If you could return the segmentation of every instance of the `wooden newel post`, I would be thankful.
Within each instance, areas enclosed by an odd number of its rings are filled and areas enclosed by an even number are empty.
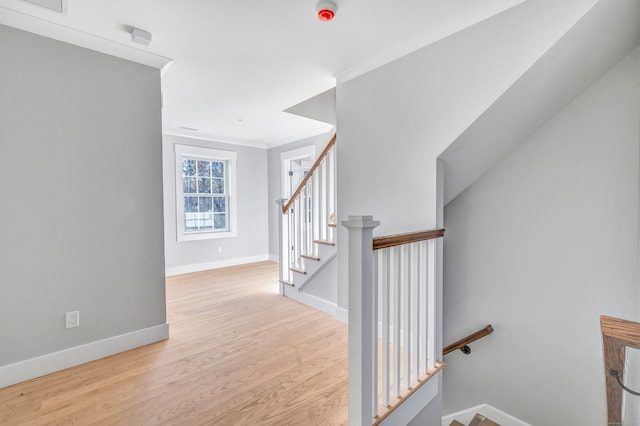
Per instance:
[[[374,221],[372,216],[349,216],[349,220],[343,221],[342,225],[348,229],[348,326],[349,331],[348,354],[349,381],[348,385],[349,393],[349,426],[371,426],[373,417],[373,399],[376,394],[373,381],[374,371],[373,359],[374,337],[373,241],[373,229],[379,225],[379,221]]]

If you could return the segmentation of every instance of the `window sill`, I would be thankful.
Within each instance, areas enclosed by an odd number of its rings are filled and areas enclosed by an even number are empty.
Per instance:
[[[197,233],[179,234],[177,238],[178,243],[179,242],[193,241],[204,240],[218,239],[227,238],[232,238],[237,236],[237,232],[233,231],[227,231],[225,232],[205,232]]]

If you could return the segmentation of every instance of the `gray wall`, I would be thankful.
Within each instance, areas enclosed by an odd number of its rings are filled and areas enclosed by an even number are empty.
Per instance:
[[[267,150],[170,135],[163,135],[163,165],[166,267],[169,272],[174,268],[186,268],[199,269],[198,264],[205,268],[214,267],[216,262],[230,262],[257,257],[267,258],[268,252],[267,174]],[[173,150],[175,144],[190,145],[237,152],[237,237],[178,242],[176,225],[175,158]],[[218,254],[218,247],[223,251]]]
[[[472,355],[467,357],[457,352],[445,357],[444,402],[445,414],[486,402],[538,426],[606,424],[606,403],[599,317],[604,314],[632,320],[638,320],[638,260],[639,98],[640,68],[636,50],[540,128],[508,156],[445,208],[444,334],[446,342],[454,341],[490,323],[496,332],[472,346]]]
[[[309,138],[272,148],[268,150],[268,196],[269,228],[269,254],[274,259],[278,257],[279,253],[278,221],[279,217],[278,209],[275,201],[282,198],[281,167],[281,162],[280,157],[283,152],[314,145],[315,147],[316,157],[320,154],[331,138],[332,133],[326,133]]]
[[[0,366],[166,322],[165,307],[162,200],[160,77],[158,70],[0,25],[0,148],[0,193],[3,199],[0,214]],[[64,313],[80,310],[80,328],[64,329]]]

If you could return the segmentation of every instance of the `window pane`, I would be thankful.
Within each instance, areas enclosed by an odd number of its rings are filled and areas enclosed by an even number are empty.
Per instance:
[[[185,225],[184,223],[185,231],[189,232],[190,231],[196,231],[198,230],[198,226],[197,213],[185,213],[184,219]]]
[[[210,177],[211,175],[211,162],[207,161],[198,161],[198,176],[201,177]]]
[[[183,192],[186,193],[196,193],[196,179],[194,178],[190,178],[187,177],[183,178]]]
[[[200,220],[199,221],[199,229],[202,230],[210,230],[214,229],[213,213],[200,213],[199,216]]]
[[[186,159],[182,161],[182,166],[183,176],[195,176],[196,166],[196,161],[194,160],[190,160]]]
[[[221,212],[223,213],[227,211],[226,208],[226,198],[224,197],[214,197],[214,212]]]
[[[212,207],[213,209],[212,202],[212,198],[208,197],[200,197],[199,200],[200,204],[199,206],[199,210],[201,213],[208,212],[212,212]]]
[[[184,200],[184,213],[191,212],[197,213],[198,211],[198,198],[196,197],[185,197]]]
[[[213,175],[215,177],[219,177],[223,178],[224,176],[224,162],[211,162]]]
[[[214,178],[212,180],[212,191],[210,192],[217,194],[221,194],[225,193],[224,186],[224,179],[220,179]]]
[[[214,214],[214,228],[217,229],[226,229],[227,225],[226,214],[216,214],[218,213]]]
[[[211,193],[211,179],[209,178],[199,178],[198,181],[198,192],[201,193]]]

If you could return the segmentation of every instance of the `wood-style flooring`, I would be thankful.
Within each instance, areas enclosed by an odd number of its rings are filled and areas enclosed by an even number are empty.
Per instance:
[[[167,314],[170,325],[170,339],[46,376],[0,390],[0,425],[291,425],[302,426],[347,424],[347,327],[327,315],[278,295],[277,265],[271,262],[251,264],[167,278]]]

